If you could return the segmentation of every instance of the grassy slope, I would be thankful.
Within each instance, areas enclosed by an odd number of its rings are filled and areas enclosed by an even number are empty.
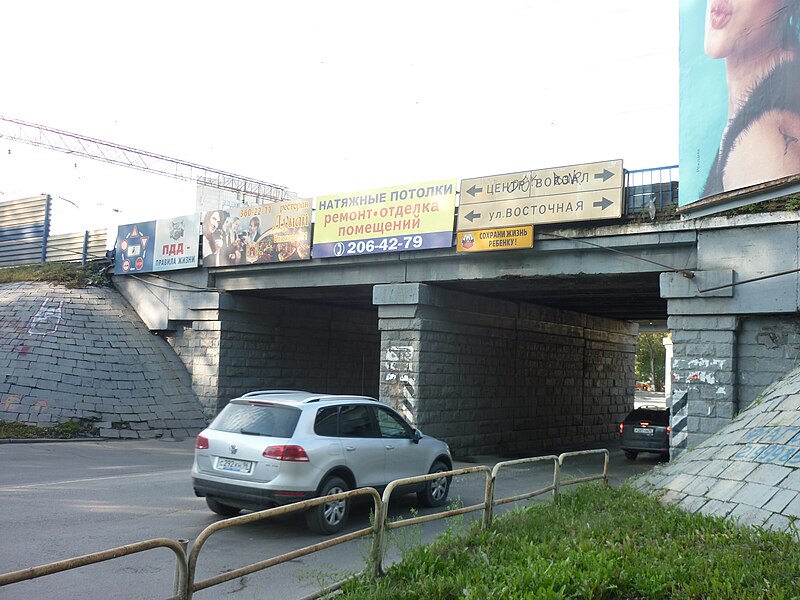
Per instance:
[[[687,598],[706,599],[786,599],[800,596],[800,547],[790,535],[738,527],[731,522],[660,505],[658,500],[626,487],[616,490],[592,483],[563,495],[557,504],[535,505],[497,519],[489,531],[474,530],[462,535],[450,532],[433,545],[412,550],[380,580],[364,578],[347,585],[344,599],[525,599],[532,598],[649,599]]]

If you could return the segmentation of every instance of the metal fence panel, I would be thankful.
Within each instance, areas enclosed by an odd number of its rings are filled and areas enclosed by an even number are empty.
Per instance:
[[[44,195],[34,197],[10,201],[0,204],[0,267],[9,266],[41,263],[44,254],[43,249],[46,242],[49,227],[50,205],[49,196]]]
[[[105,229],[48,236],[46,248],[46,262],[59,262],[84,261],[105,258],[107,232]]]
[[[107,231],[102,229],[49,236],[51,207],[49,196],[44,195],[0,203],[0,267],[40,264],[44,262],[83,262],[105,258],[106,254]]]
[[[626,203],[626,212],[627,216],[640,215],[649,215],[651,209],[655,214],[665,211],[674,210],[678,204],[679,183],[678,178],[678,165],[672,166],[631,171],[626,171],[625,191]]]

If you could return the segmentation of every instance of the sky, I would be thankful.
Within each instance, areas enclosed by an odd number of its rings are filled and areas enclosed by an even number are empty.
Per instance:
[[[678,161],[678,0],[408,0],[401,2],[322,0],[208,2],[203,0],[112,2],[42,0],[4,4],[0,27],[0,50],[4,59],[0,115],[132,147],[283,186],[305,198],[445,179],[461,179],[619,159],[628,170],[675,165]],[[78,231],[195,213],[196,189],[193,183],[110,165],[0,138],[0,202],[46,193],[53,197],[53,233]]]

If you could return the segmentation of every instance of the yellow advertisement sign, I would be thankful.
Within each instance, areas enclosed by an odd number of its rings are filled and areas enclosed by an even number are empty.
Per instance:
[[[520,249],[528,249],[533,247],[533,226],[516,227],[480,230],[457,232],[457,252],[475,252]]]
[[[457,180],[436,181],[368,190],[352,193],[323,196],[317,198],[312,254],[313,258],[320,258],[359,255],[435,248],[452,247],[452,240],[457,184]]]

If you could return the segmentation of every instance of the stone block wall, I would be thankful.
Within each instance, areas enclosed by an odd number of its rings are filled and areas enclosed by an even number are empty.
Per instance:
[[[668,325],[671,332],[674,354],[672,366],[672,447],[679,450],[698,444],[727,424],[734,415],[737,408],[737,392],[734,380],[736,371],[735,346],[737,319],[732,317],[683,316],[669,318]]]
[[[117,291],[107,288],[72,289],[43,281],[0,285],[0,420],[43,426],[78,420],[103,438],[136,439],[163,437],[183,437],[198,432],[207,424],[200,406],[192,391],[190,378],[179,358],[162,338],[149,332],[135,311]]]
[[[375,300],[379,307],[381,337],[381,399],[400,408],[423,431],[448,441],[456,454],[463,456],[496,453],[512,455],[557,448],[578,447],[615,438],[617,422],[633,404],[636,326],[564,311],[473,296],[417,284],[400,284],[376,290]]]
[[[795,316],[755,315],[740,318],[697,315],[670,318],[669,322],[675,354],[672,365],[672,403],[673,449],[679,451],[696,446],[728,424],[735,416],[753,403],[762,391],[796,367],[800,356],[800,323]]]
[[[741,319],[737,339],[737,354],[739,365],[737,382],[739,410],[745,410],[761,394],[766,387],[772,384],[800,365],[800,320],[795,316],[754,316]]]
[[[376,396],[378,392],[379,352],[376,310],[361,310],[311,304],[289,303],[228,295],[218,311],[209,311],[207,317],[220,320],[198,320],[178,326],[169,340],[191,373],[195,391],[202,401],[209,416],[215,415],[230,399],[248,391],[260,389],[298,389],[334,393],[349,393]]]

